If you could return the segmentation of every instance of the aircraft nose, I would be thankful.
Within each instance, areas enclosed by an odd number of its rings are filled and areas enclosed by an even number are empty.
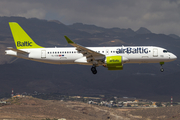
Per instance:
[[[177,56],[173,54],[172,53],[170,57],[172,60],[176,60],[177,58]]]

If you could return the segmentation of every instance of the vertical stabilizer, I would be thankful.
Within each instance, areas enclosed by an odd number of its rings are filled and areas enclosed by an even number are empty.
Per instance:
[[[29,36],[21,27],[18,23],[14,22],[9,22],[9,24],[14,40],[15,44],[17,49],[23,49],[38,48],[44,48],[40,46],[35,43]]]

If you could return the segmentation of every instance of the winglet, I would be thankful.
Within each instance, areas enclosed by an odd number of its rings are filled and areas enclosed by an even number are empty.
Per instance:
[[[69,44],[72,44],[75,43],[66,36],[64,36],[67,41]]]

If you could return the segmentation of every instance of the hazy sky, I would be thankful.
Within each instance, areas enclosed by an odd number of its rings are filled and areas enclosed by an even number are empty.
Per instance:
[[[131,28],[135,31],[141,27],[145,27],[155,33],[174,34],[180,35],[180,0],[0,0],[0,16],[20,16],[28,18],[36,17],[37,18],[51,20],[58,20],[65,24],[71,24],[79,22],[86,24],[93,24],[99,26],[110,28],[114,27],[125,28]]]

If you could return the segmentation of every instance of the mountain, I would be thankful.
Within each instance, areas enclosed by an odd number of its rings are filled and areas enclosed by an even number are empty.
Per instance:
[[[142,27],[141,27],[135,32],[138,34],[150,34],[152,32],[146,28]]]
[[[30,92],[37,91],[43,93],[57,93],[73,95],[98,95],[127,96],[132,97],[147,98],[155,100],[166,101],[170,100],[170,96],[173,96],[175,101],[180,100],[179,94],[180,90],[179,88],[180,68],[179,59],[173,62],[163,64],[165,71],[161,73],[159,64],[124,64],[124,70],[120,71],[109,71],[103,67],[97,67],[98,73],[97,75],[93,75],[90,70],[91,66],[73,65],[54,65],[30,61],[22,59],[17,59],[14,57],[4,55],[4,50],[8,47],[15,47],[11,33],[7,22],[18,22],[22,27],[37,44],[47,47],[56,47],[71,46],[65,41],[64,35],[66,35],[78,44],[85,46],[111,46],[136,45],[157,46],[166,48],[178,57],[180,53],[179,47],[180,43],[180,39],[171,37],[171,36],[163,34],[156,34],[152,32],[147,33],[147,31],[138,33],[129,28],[128,29],[114,28],[106,28],[80,23],[75,23],[71,25],[67,25],[55,20],[48,21],[34,18],[28,19],[21,17],[0,17],[0,65],[0,92],[0,96],[11,94],[11,89],[13,88],[15,92],[21,93],[24,92]]]
[[[101,37],[110,38],[108,37],[116,38],[120,38],[130,36],[134,36],[136,34],[132,29],[128,28],[129,29],[112,28],[106,28],[100,27],[93,25],[89,25],[81,23],[74,23],[74,24],[67,26],[73,29],[80,30],[78,31],[83,31],[94,35],[94,37]]]
[[[172,34],[167,35],[169,36],[176,39],[180,39],[180,37],[178,35]]]

